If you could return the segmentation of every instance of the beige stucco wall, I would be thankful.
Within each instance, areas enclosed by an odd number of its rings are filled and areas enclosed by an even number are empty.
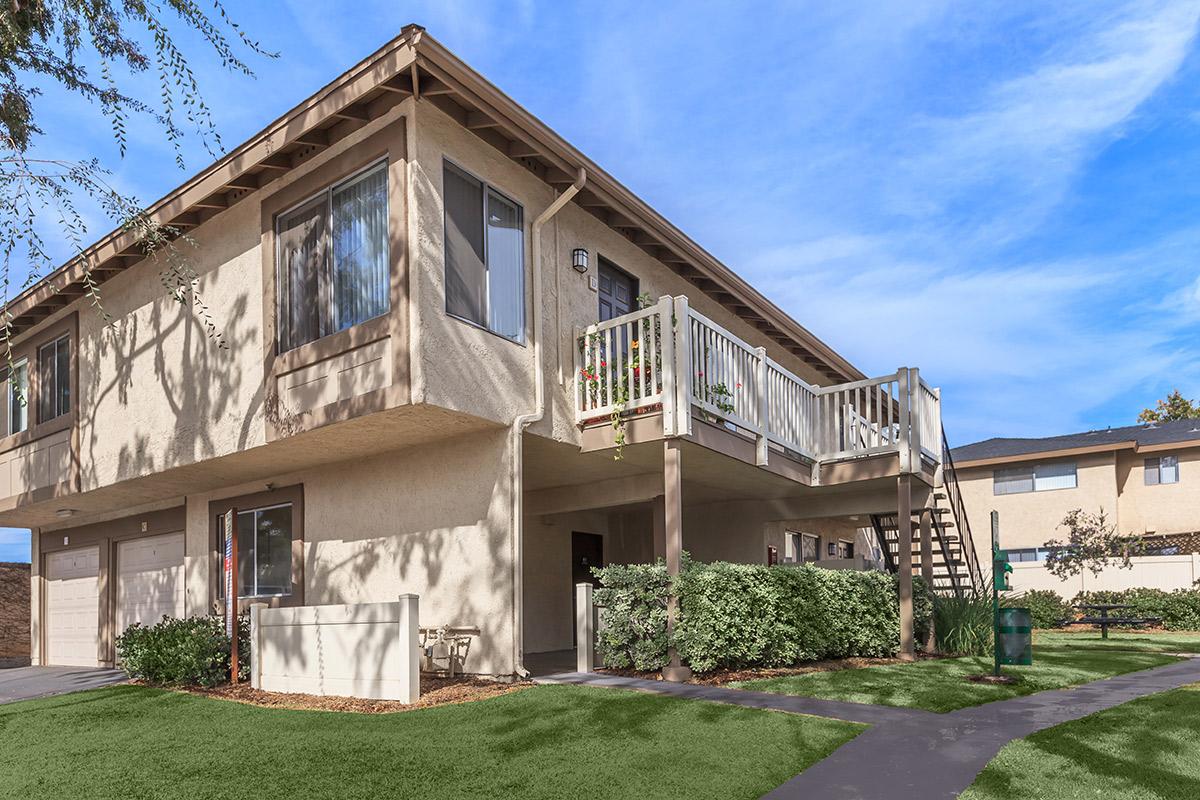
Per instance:
[[[1077,488],[996,496],[993,491],[993,465],[958,469],[958,477],[973,536],[983,550],[987,550],[991,534],[990,513],[993,509],[999,511],[1001,546],[1010,549],[1042,546],[1051,539],[1064,537],[1065,532],[1057,529],[1066,514],[1077,508],[1093,513],[1103,509],[1115,523],[1118,512],[1115,455],[1110,453],[1080,455],[1074,459],[1077,466]]]
[[[428,402],[504,423],[532,408],[532,348],[528,334],[532,320],[532,222],[554,200],[554,191],[537,176],[487,144],[431,104],[418,103],[410,141],[413,208],[410,214],[411,238],[415,246],[414,271],[409,287],[414,298],[413,395]],[[547,383],[547,417],[531,431],[566,441],[578,441],[574,417],[574,328],[596,323],[599,299],[588,283],[596,274],[600,254],[639,279],[639,292],[653,296],[686,294],[695,308],[754,345],[766,346],[771,356],[802,377],[815,382],[826,382],[808,366],[748,325],[575,203],[569,203],[543,228],[543,307],[539,315]],[[447,158],[523,206],[526,256],[526,345],[516,344],[445,314],[444,263],[444,226],[442,196],[443,161]],[[571,250],[584,246],[590,253],[590,272],[581,276],[571,268]]]
[[[1180,533],[1200,530],[1200,448],[1139,452],[1121,452],[1118,458],[1116,476],[1120,487],[1119,528],[1125,533]],[[1179,457],[1179,483],[1145,486],[1144,464],[1146,457],[1173,455]]]

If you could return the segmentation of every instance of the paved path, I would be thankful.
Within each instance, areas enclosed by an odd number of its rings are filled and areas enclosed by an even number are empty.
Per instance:
[[[1200,658],[1193,658],[1174,664],[1102,680],[1067,689],[1054,690],[940,714],[920,710],[822,700],[691,684],[679,684],[596,674],[564,673],[539,679],[539,683],[566,683],[638,690],[710,701],[828,717],[869,724],[873,726],[820,762],[765,795],[771,800],[820,799],[825,800],[950,800],[958,796],[1007,742],[1052,726],[1071,721],[1150,694],[1171,690],[1200,680]]]
[[[79,667],[40,666],[0,670],[0,704],[96,688],[126,681],[128,677],[121,670]]]

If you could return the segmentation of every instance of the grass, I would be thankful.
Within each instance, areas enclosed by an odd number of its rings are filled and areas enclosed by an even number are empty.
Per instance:
[[[1139,699],[1069,723],[1050,728],[1006,745],[960,798],[964,800],[1064,800],[1106,798],[1129,800],[1159,800],[1200,797],[1200,741],[1196,720],[1200,718],[1200,683],[1187,687]]]
[[[1034,636],[1035,653],[1038,645],[1069,646],[1081,649],[1127,650],[1139,650],[1155,652],[1180,653],[1200,653],[1200,633],[1171,632],[1134,633],[1110,631],[1108,640],[1103,639],[1100,633],[1091,631],[1076,633],[1057,631],[1035,631]]]
[[[784,694],[865,703],[919,708],[936,712],[946,712],[969,706],[1083,683],[1111,676],[1168,664],[1178,659],[1159,652],[1124,650],[1100,647],[1080,647],[1043,643],[1034,645],[1034,665],[1025,667],[1004,667],[1004,674],[1018,677],[1020,681],[1011,685],[976,684],[967,680],[968,676],[992,672],[992,659],[980,657],[953,658],[826,672],[818,672],[730,684],[737,687]]]
[[[388,715],[370,715],[268,709],[136,686],[121,686],[0,706],[0,797],[238,799],[259,794],[310,799],[384,797],[468,798],[518,796],[525,798],[756,798],[795,775],[858,734],[863,727],[838,721],[606,689],[559,686],[537,687],[487,700]]]

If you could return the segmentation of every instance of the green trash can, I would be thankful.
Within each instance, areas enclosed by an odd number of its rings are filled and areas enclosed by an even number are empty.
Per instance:
[[[999,640],[1000,652],[1000,663],[1010,665],[1032,665],[1031,614],[1029,608],[1000,608]]]

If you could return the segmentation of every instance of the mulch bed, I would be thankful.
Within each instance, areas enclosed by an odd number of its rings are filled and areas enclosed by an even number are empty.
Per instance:
[[[370,714],[393,713],[437,706],[465,703],[515,692],[528,687],[529,683],[503,683],[468,677],[448,678],[422,675],[421,680],[421,696],[417,703],[411,705],[395,701],[301,694],[269,692],[254,689],[248,684],[228,684],[212,688],[183,687],[178,690],[190,694],[269,708],[303,710],[331,711]]]
[[[718,670],[707,673],[694,675],[689,683],[702,685],[719,686],[735,682],[756,680],[797,675],[816,672],[825,672],[911,662],[906,662],[898,658],[848,658],[811,662],[800,666],[784,668],[760,668],[736,670]],[[662,680],[661,671],[641,671],[626,669],[603,668],[596,671],[606,674],[650,680]],[[918,653],[917,660],[937,659],[944,656]]]

